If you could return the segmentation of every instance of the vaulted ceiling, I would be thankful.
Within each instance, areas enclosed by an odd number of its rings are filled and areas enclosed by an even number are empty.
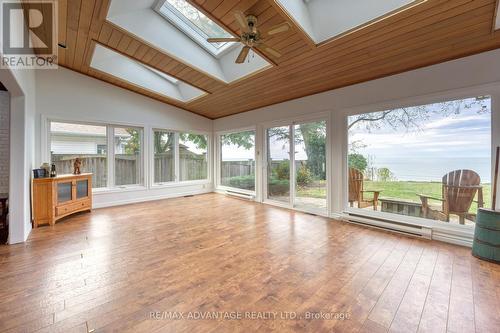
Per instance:
[[[275,0],[188,0],[195,6],[230,32],[237,35],[239,29],[233,13],[236,9],[258,17],[260,28],[264,29],[286,21],[293,27],[288,32],[277,35],[266,42],[281,53],[282,57],[275,59],[267,58],[274,66],[247,77],[228,83],[219,80],[198,69],[191,67],[181,59],[168,54],[147,41],[142,39],[106,20],[111,0],[58,0],[59,11],[58,42],[67,47],[59,49],[59,65],[213,119],[289,100],[466,56],[500,47],[500,32],[493,29],[497,0],[428,0],[382,18],[317,45]],[[207,92],[201,97],[186,103],[160,95],[155,92],[127,82],[90,66],[96,43],[101,45]]]

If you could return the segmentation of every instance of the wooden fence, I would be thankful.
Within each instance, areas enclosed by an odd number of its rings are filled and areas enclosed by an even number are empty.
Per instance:
[[[223,161],[221,164],[221,174],[225,178],[231,178],[235,177],[246,176],[255,174],[255,161]]]
[[[105,155],[78,155],[52,154],[52,161],[56,166],[56,170],[58,174],[68,174],[73,172],[73,164],[77,156],[82,161],[81,172],[93,172],[93,188],[107,187],[107,159]],[[141,164],[139,155],[115,155],[115,185],[136,184],[140,182],[141,172]],[[179,168],[180,170],[180,180],[192,180],[207,179],[208,165],[205,156],[185,155],[180,158]],[[171,154],[156,155],[154,159],[154,179],[155,183],[173,181],[175,172],[173,158]]]
[[[55,163],[57,174],[69,174],[73,173],[73,166],[74,162],[77,157],[82,161],[81,172],[93,172],[92,182],[94,188],[105,187],[107,186],[107,160],[105,155],[78,155],[56,154],[52,154],[52,163]]]

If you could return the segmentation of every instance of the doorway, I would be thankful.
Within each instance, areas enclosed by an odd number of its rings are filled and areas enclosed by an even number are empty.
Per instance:
[[[8,201],[9,185],[10,147],[10,97],[9,93],[2,83],[0,81],[0,154],[2,157],[0,160],[0,244],[6,244],[8,237],[8,210],[7,205]]]
[[[283,126],[269,127],[265,129],[266,155],[266,164],[264,182],[264,201],[269,203],[323,215],[327,214],[328,210],[327,171],[327,122],[323,120],[287,124]]]

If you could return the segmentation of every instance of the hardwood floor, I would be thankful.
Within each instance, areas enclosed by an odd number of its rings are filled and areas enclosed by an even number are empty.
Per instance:
[[[6,332],[253,332],[281,331],[340,332],[500,332],[500,265],[477,260],[470,255],[470,249],[411,238],[214,194],[102,209],[68,218],[51,227],[34,229],[27,244],[0,247],[0,332]],[[196,318],[207,313],[231,318],[212,320]],[[324,318],[305,318],[310,313]],[[337,319],[344,314],[348,319]]]

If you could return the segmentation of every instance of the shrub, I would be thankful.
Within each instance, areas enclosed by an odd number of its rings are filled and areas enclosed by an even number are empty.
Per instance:
[[[303,186],[303,187],[308,185],[314,180],[310,171],[305,165],[301,165],[298,169],[297,172],[296,181],[299,186]]]
[[[268,194],[272,196],[277,196],[282,195],[288,193],[290,189],[289,180],[282,180],[274,178],[271,178],[269,182],[268,190]]]
[[[276,168],[275,167],[275,171],[277,179],[282,180],[289,180],[290,176],[290,161],[286,160],[281,162],[280,162]]]
[[[229,186],[241,189],[252,190],[256,189],[255,188],[255,175],[245,175],[247,176],[243,176],[233,177],[229,179]]]

